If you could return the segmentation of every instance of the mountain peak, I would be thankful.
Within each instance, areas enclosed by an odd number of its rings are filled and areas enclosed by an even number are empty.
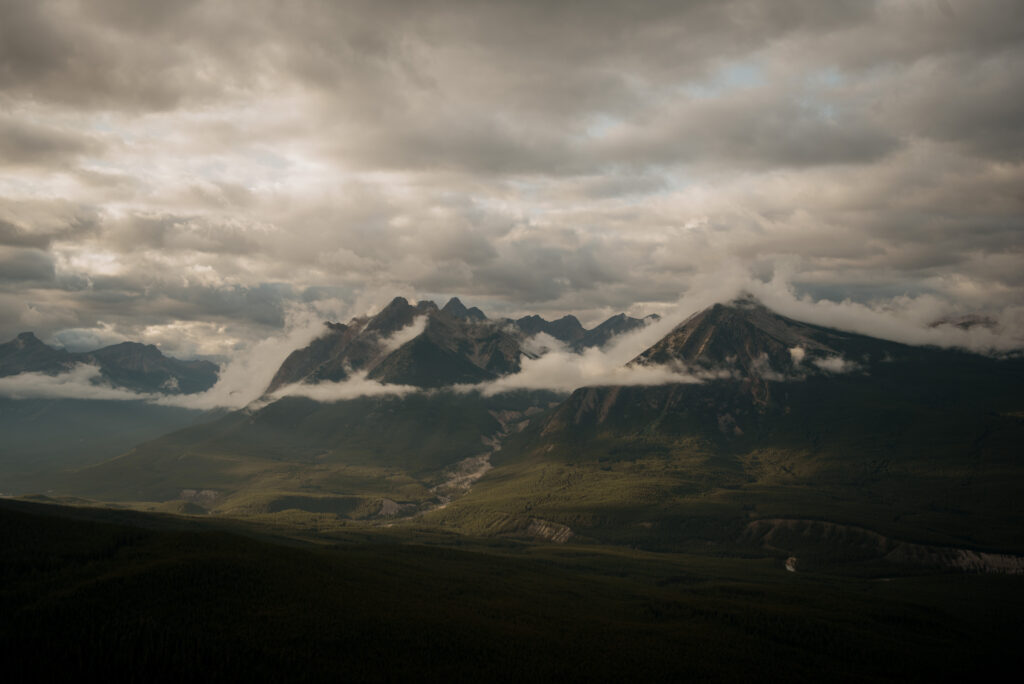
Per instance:
[[[19,346],[23,347],[28,346],[46,346],[32,331],[25,332],[19,333],[15,339]]]
[[[789,319],[770,310],[751,295],[745,295],[726,303],[718,303],[689,317],[653,346],[638,356],[632,363],[647,364],[681,364],[689,367],[732,370],[745,378],[767,378],[791,374],[801,362],[838,356],[845,340],[854,336]]]
[[[500,322],[488,321],[485,315],[475,307],[468,309],[454,296],[440,311],[434,301],[424,300],[412,305],[403,297],[397,297],[370,320],[355,320],[348,326],[337,324],[329,326],[329,331],[303,348],[293,351],[281,365],[266,391],[271,394],[281,387],[298,382],[310,383],[343,381],[351,377],[352,371],[365,372],[369,378],[384,383],[434,387],[487,380],[518,370],[522,353],[517,338],[504,330]],[[415,331],[415,337],[403,340],[397,348],[381,343],[419,318],[425,316],[424,327]]]
[[[633,318],[624,313],[620,313],[610,317],[581,337],[576,344],[578,348],[604,347],[613,337],[644,327],[651,320],[658,320],[657,314],[652,314],[655,318],[648,317],[644,319]]]
[[[570,314],[549,323],[547,332],[557,339],[570,343],[575,342],[584,336],[586,332],[582,325],[576,317]]]
[[[137,352],[152,357],[163,356],[162,352],[154,345],[131,341],[124,341],[94,351],[93,353],[106,351],[111,352]]]
[[[452,297],[441,310],[442,311],[456,318],[464,320],[486,320],[486,316],[478,307],[466,308],[458,297]]]
[[[461,301],[459,297],[453,295],[444,306],[442,310],[449,311],[465,311],[466,309],[464,305]]]
[[[430,300],[421,300],[417,302],[415,308],[422,313],[429,313],[438,311],[439,309],[436,303]]]
[[[0,376],[14,375],[25,372],[42,372],[50,374],[56,374],[64,371],[73,360],[73,356],[63,349],[56,349],[47,345],[31,332],[23,332],[11,341],[0,344]]]
[[[399,296],[394,299],[367,323],[365,330],[369,332],[374,332],[383,337],[388,337],[411,323],[418,311],[403,297]]]
[[[726,304],[716,304],[716,306],[722,306],[735,308],[756,309],[760,309],[769,310],[754,294],[748,291],[743,291],[732,300]]]

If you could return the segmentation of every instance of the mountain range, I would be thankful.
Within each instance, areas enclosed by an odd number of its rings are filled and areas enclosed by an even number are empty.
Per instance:
[[[375,316],[351,319],[348,323],[325,323],[326,332],[306,347],[295,351],[287,357],[267,388],[268,395],[290,384],[346,380],[359,372],[380,383],[432,388],[461,384],[475,384],[518,372],[523,359],[536,356],[522,347],[525,339],[544,332],[565,343],[575,351],[602,346],[616,336],[632,331],[658,319],[657,314],[639,320],[619,313],[589,331],[572,315],[550,322],[536,315],[517,319],[490,319],[477,307],[468,308],[457,298],[451,298],[441,309],[432,301],[421,301],[414,305],[402,297],[396,297]]]
[[[46,490],[51,486],[54,471],[87,465],[115,457],[135,445],[188,425],[202,417],[200,411],[142,401],[51,397],[45,396],[26,398],[0,397],[0,493]],[[99,373],[88,381],[93,385],[118,388],[148,395],[188,395],[208,390],[217,381],[219,369],[216,364],[201,360],[181,360],[163,355],[155,346],[129,342],[107,346],[93,351],[76,353],[46,345],[32,333],[27,332],[0,346],[0,378],[32,373],[59,376],[82,364],[96,367]]]
[[[529,337],[543,332],[566,344],[574,351],[580,351],[584,349],[602,347],[614,337],[643,327],[660,319],[659,314],[651,314],[641,319],[634,318],[621,313],[611,317],[592,329],[585,329],[575,316],[567,315],[554,321],[548,321],[537,315],[525,316],[514,321],[515,326]]]
[[[188,394],[205,391],[216,383],[219,367],[210,361],[200,360],[181,360],[166,356],[154,346],[133,342],[123,342],[87,352],[76,353],[48,346],[30,332],[24,332],[9,342],[0,344],[0,377],[32,372],[53,375],[68,372],[76,363],[97,366],[103,382],[109,385],[143,393]]]
[[[961,553],[1024,553],[1024,511],[1014,504],[1021,480],[1019,445],[1024,437],[1024,360],[902,344],[800,322],[774,313],[748,296],[695,313],[629,363],[669,370],[660,385],[583,387],[570,394],[525,390],[490,395],[449,385],[514,372],[528,331],[472,313],[457,301],[442,308],[397,298],[376,316],[329,326],[327,334],[289,357],[275,376],[276,384],[344,379],[360,372],[387,383],[419,386],[424,391],[330,402],[268,395],[263,402],[140,444],[116,459],[81,469],[54,489],[108,500],[147,501],[161,509],[253,516],[327,515],[339,525],[404,521],[477,535],[562,541],[576,539],[657,549],[789,555],[799,547],[806,567],[841,557],[867,567],[901,558],[949,559]],[[871,533],[890,541],[864,547]]]

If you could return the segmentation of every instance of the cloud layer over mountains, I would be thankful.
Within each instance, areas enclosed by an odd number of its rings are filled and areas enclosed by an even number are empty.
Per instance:
[[[712,289],[749,289],[787,316],[898,338],[1008,348],[1024,340],[1024,100],[1024,5],[1014,0],[922,0],[519,3],[220,0],[205,2],[0,0],[0,339],[28,330],[73,349],[131,339],[154,344],[173,356],[258,357],[279,341],[304,336],[308,320],[343,320],[378,309],[398,293],[417,299],[459,294],[491,315],[576,313],[589,326],[616,312],[666,314]],[[998,325],[968,330],[928,324],[970,313],[988,314]]]

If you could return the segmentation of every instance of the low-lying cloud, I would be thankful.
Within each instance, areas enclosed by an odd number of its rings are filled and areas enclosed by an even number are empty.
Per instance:
[[[520,389],[549,390],[560,392],[570,392],[581,387],[605,385],[657,385],[677,383],[694,383],[702,381],[698,377],[689,373],[663,366],[628,366],[616,365],[609,356],[596,349],[588,349],[581,354],[560,350],[552,351],[536,359],[524,359],[520,372],[489,382],[465,387],[479,390],[487,396]]]
[[[55,375],[33,372],[19,374],[0,378],[0,396],[16,399],[66,399],[127,401],[132,400],[155,401],[159,400],[159,395],[138,393],[127,389],[112,387],[102,379],[100,367],[87,364],[75,364],[67,372]]]
[[[523,358],[519,373],[501,377],[493,381],[464,387],[478,389],[486,396],[521,389],[543,389],[561,392],[570,392],[580,387],[600,385],[653,385],[702,382],[702,377],[681,368],[671,368],[666,366],[628,365],[638,355],[667,333],[675,325],[663,320],[613,338],[605,347],[585,349],[582,353],[574,353],[558,340],[543,333],[533,337],[527,348],[544,353],[536,358]]]
[[[289,327],[284,334],[264,339],[238,352],[222,367],[216,384],[205,392],[188,395],[175,395],[161,396],[153,401],[162,404],[204,410],[219,408],[239,409],[246,406],[263,395],[275,374],[290,353],[307,345],[325,332],[323,322],[315,310],[294,310],[290,315]]]
[[[315,384],[297,383],[286,386],[274,392],[272,396],[267,398],[267,403],[281,398],[293,396],[304,397],[323,403],[328,403],[370,396],[403,396],[413,393],[426,391],[421,388],[413,386],[393,384],[385,384],[366,378],[366,372],[353,374],[349,379],[337,382],[322,382]]]
[[[385,353],[389,353],[396,350],[424,332],[427,324],[427,316],[416,316],[410,324],[400,329],[388,338],[381,341],[382,347]]]
[[[840,356],[834,356],[813,360],[812,363],[820,369],[826,372],[834,374],[839,374],[853,372],[859,368],[859,364],[846,359]]]

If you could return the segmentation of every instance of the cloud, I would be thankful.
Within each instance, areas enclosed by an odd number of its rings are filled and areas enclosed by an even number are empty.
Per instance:
[[[111,325],[101,322],[96,328],[84,329],[69,328],[61,331],[54,336],[56,344],[72,352],[81,352],[90,351],[126,341],[124,337],[117,333]],[[166,346],[162,349],[166,352]]]
[[[815,359],[811,362],[819,368],[829,373],[837,374],[848,373],[858,369],[860,365],[845,359],[840,356],[819,359]]]
[[[427,324],[427,316],[415,316],[410,324],[400,329],[388,338],[381,341],[382,347],[385,353],[390,353],[410,341],[424,332]]]
[[[25,120],[0,115],[0,164],[7,166],[55,166],[73,162],[80,156],[88,153],[97,154],[101,152],[101,145],[93,138],[63,130],[41,126]]]
[[[503,392],[521,389],[545,389],[561,392],[570,392],[581,387],[599,385],[651,385],[700,382],[707,378],[684,369],[656,366],[626,365],[671,329],[670,324],[659,322],[616,337],[603,348],[591,348],[575,354],[558,340],[542,333],[532,337],[527,346],[531,350],[544,353],[536,358],[523,358],[520,372],[485,383],[463,386],[462,390],[478,390],[488,396]]]
[[[383,384],[366,378],[366,373],[356,373],[349,379],[339,382],[323,382],[315,384],[308,384],[298,383],[286,386],[273,393],[272,400],[290,396],[299,396],[309,398],[322,403],[334,402],[368,396],[404,396],[411,393],[423,392],[422,388],[393,384]]]
[[[470,386],[474,389],[479,389],[487,396],[520,389],[545,389],[563,392],[570,392],[581,387],[601,385],[657,385],[675,383],[693,383],[702,381],[697,376],[666,367],[648,366],[618,366],[606,355],[596,349],[589,349],[580,354],[564,351],[552,351],[536,359],[523,359],[521,371],[512,375],[508,375],[481,386]]]
[[[158,398],[157,403],[207,410],[215,408],[242,408],[261,397],[283,362],[292,351],[306,346],[324,332],[323,323],[314,311],[297,309],[291,312],[288,328],[284,334],[269,337],[244,347],[231,356],[221,369],[216,384],[206,392],[189,395],[172,395]]]
[[[52,281],[55,276],[55,267],[53,257],[41,249],[15,248],[0,246],[0,281]]]
[[[805,0],[696,2],[509,3],[425,2],[280,3],[269,0],[157,3],[0,0],[0,158],[18,172],[0,175],[0,244],[14,249],[0,279],[0,338],[31,328],[46,340],[106,330],[126,340],[148,335],[185,354],[236,353],[286,333],[289,308],[323,300],[363,309],[399,294],[417,299],[459,294],[495,315],[574,313],[590,325],[617,312],[664,313],[714,278],[774,282],[788,311],[908,341],[1006,349],[1021,340],[1024,293],[1021,113],[1024,7],[1014,0],[812,3]],[[926,330],[929,311],[938,315],[982,313],[999,321],[995,331]]]
[[[790,349],[790,353],[792,361],[795,366],[799,366],[803,361],[806,355],[806,350],[801,347],[797,346]]]
[[[1001,322],[994,327],[976,326],[966,329],[949,324],[933,325],[938,321],[960,312],[947,301],[930,294],[887,298],[873,303],[862,303],[847,299],[840,300],[816,299],[807,294],[799,297],[794,286],[782,276],[767,283],[750,280],[741,287],[755,294],[771,309],[794,319],[912,345],[929,345],[961,348],[983,353],[1012,351],[1024,347],[1024,307],[1011,304],[1000,308],[993,318]]]
[[[337,302],[334,308],[298,307],[289,311],[286,332],[246,346],[229,356],[214,387],[204,393],[189,395],[174,395],[156,399],[157,403],[203,409],[222,408],[241,408],[261,400],[266,401],[264,394],[273,377],[289,354],[308,345],[315,339],[326,333],[323,322],[324,315],[337,320],[347,308]],[[337,401],[342,399],[387,394],[403,394],[419,389],[395,385],[385,385],[366,379],[365,374],[356,373],[348,380],[336,383],[294,384],[277,390],[272,397],[304,396],[321,401]],[[427,320],[425,316],[416,316],[409,325],[396,331],[391,337],[381,340],[382,349],[391,352],[423,332]]]

